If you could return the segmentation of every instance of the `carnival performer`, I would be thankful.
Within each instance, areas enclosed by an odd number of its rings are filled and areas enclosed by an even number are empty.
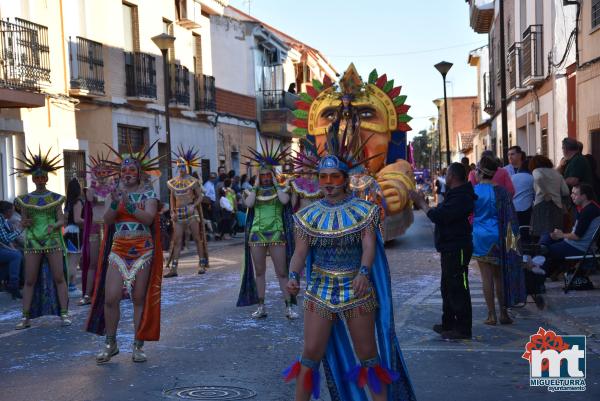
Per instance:
[[[145,151],[134,152],[129,142],[129,152],[121,155],[111,148],[118,158],[117,162],[107,160],[103,161],[113,169],[113,174],[118,176],[118,184],[108,197],[109,202],[104,215],[105,233],[100,254],[102,259],[98,266],[91,308],[87,324],[87,331],[100,335],[106,334],[105,346],[96,357],[97,364],[103,364],[119,353],[116,336],[120,315],[120,302],[124,295],[130,297],[133,303],[135,334],[132,357],[133,362],[145,362],[147,358],[142,348],[145,341],[158,341],[160,334],[160,305],[162,270],[162,257],[159,228],[159,204],[158,197],[151,186],[148,175],[159,175],[158,158],[147,157],[156,142]]]
[[[176,164],[178,175],[167,182],[170,193],[171,217],[174,228],[174,232],[169,271],[164,277],[168,278],[177,276],[178,261],[182,245],[182,240],[188,226],[196,243],[199,260],[199,267],[198,274],[204,274],[208,266],[208,251],[201,204],[203,197],[202,186],[198,179],[191,176],[192,167],[200,167],[198,151],[191,147],[186,151],[180,146],[173,162]]]
[[[314,139],[302,138],[300,142],[301,146],[300,152],[296,156],[297,160],[295,164],[295,168],[296,172],[293,177],[288,181],[291,189],[291,202],[294,213],[318,199],[322,198],[322,194],[319,187],[318,181],[311,173],[307,174],[303,165],[304,161],[316,160],[318,152]]]
[[[266,268],[267,250],[271,257],[279,283],[286,305],[286,317],[290,319],[296,319],[298,315],[294,308],[296,301],[289,293],[287,289],[289,260],[293,252],[293,234],[291,229],[293,225],[291,209],[289,202],[290,198],[287,189],[278,185],[275,174],[275,168],[281,165],[284,158],[288,156],[288,149],[283,149],[281,143],[276,149],[272,143],[263,142],[261,152],[250,148],[249,165],[255,164],[259,166],[259,177],[252,191],[244,191],[244,202],[248,209],[246,221],[245,240],[245,258],[242,275],[242,281],[237,306],[247,306],[258,304],[258,308],[251,316],[256,319],[268,317],[265,306]]]
[[[339,124],[335,123],[328,129],[327,152],[315,165],[305,165],[318,175],[320,188],[325,197],[302,209],[294,215],[296,248],[290,266],[288,289],[293,295],[299,293],[300,273],[306,268],[307,281],[304,305],[304,347],[302,356],[283,373],[287,381],[297,378],[295,400],[309,400],[311,396],[319,399],[320,379],[319,366],[324,356],[324,366],[332,401],[350,400],[357,401],[368,400],[364,386],[368,386],[373,400],[416,400],[395,332],[389,269],[379,226],[380,220],[379,206],[353,196],[349,191],[349,173],[369,160],[352,153],[347,143],[346,128],[340,140],[338,134]]]
[[[102,154],[97,154],[96,157],[90,157],[89,171],[90,185],[85,192],[85,201],[83,213],[84,224],[83,231],[81,267],[82,277],[82,290],[83,296],[79,302],[79,305],[87,305],[91,303],[91,298],[94,287],[95,274],[99,258],[100,246],[102,239],[102,229],[104,222],[103,218],[105,206],[105,201],[114,188],[114,184],[111,175],[113,173],[109,166],[103,161],[107,158]]]
[[[16,325],[17,330],[25,329],[31,326],[30,319],[45,315],[59,315],[63,326],[72,325],[68,313],[67,270],[65,260],[65,247],[61,231],[64,221],[62,206],[65,197],[46,189],[49,173],[54,173],[63,166],[59,166],[59,155],[50,158],[50,150],[44,156],[40,148],[36,156],[28,149],[28,157],[23,151],[23,159],[16,158],[25,166],[21,168],[16,168],[15,173],[25,175],[31,175],[36,188],[33,192],[17,197],[16,202],[22,210],[22,225],[25,229],[25,241],[24,245],[25,263],[25,280],[23,292],[23,313],[21,322]]]

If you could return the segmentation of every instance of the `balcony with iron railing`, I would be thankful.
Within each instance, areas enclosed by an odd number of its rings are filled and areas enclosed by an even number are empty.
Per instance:
[[[544,79],[543,62],[543,25],[532,25],[523,33],[523,40],[521,44],[522,50],[522,59],[521,68],[523,86],[528,86]]]
[[[507,56],[508,76],[508,93],[510,97],[515,94],[517,90],[521,88],[521,43],[515,43],[509,48]]]
[[[178,64],[169,64],[171,81],[170,88],[170,107],[181,107],[185,108],[189,107],[190,103],[189,74],[189,70],[185,67]]]
[[[70,71],[71,75],[70,82],[71,89],[70,94],[74,96],[100,96],[104,94],[103,55],[103,44],[80,37],[76,37],[75,40],[69,40],[70,65]]]
[[[132,100],[136,100],[150,102],[157,98],[156,71],[156,59],[152,55],[140,52],[124,52],[125,60],[126,86],[126,96]]]
[[[276,135],[286,138],[292,138],[293,134],[292,131],[294,116],[292,112],[295,108],[295,102],[299,99],[298,95],[282,90],[262,90],[260,94],[262,98],[261,123],[261,131],[267,134]]]
[[[216,112],[216,96],[215,77],[201,74],[194,75],[194,110],[200,113],[211,112]]]
[[[0,89],[39,92],[42,87],[50,84],[50,65],[48,35],[48,28],[16,17],[15,22],[11,22],[7,19],[0,21]],[[12,91],[2,95],[0,99],[0,107],[36,107],[43,106],[44,97],[40,95],[35,96],[24,93],[16,93]]]

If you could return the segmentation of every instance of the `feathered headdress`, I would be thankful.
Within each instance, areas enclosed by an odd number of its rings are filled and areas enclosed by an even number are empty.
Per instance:
[[[46,175],[50,173],[56,174],[56,171],[63,167],[62,165],[57,165],[63,160],[60,160],[60,154],[50,158],[51,147],[44,156],[41,151],[41,147],[39,147],[38,154],[33,154],[29,148],[27,148],[28,155],[22,150],[22,158],[14,158],[24,164],[24,168],[14,168],[13,174],[38,176],[41,175]]]
[[[309,153],[316,155],[316,157],[307,157],[297,152],[292,158],[297,166],[302,167],[306,172],[302,174],[318,174],[319,170],[326,168],[334,168],[349,173],[364,165],[370,160],[380,156],[380,153],[369,157],[363,157],[365,146],[373,135],[369,136],[359,147],[353,150],[350,144],[350,139],[347,134],[347,125],[340,137],[339,128],[339,122],[333,122],[327,130],[326,145],[325,149],[318,149],[313,138],[309,136],[302,140],[305,150],[308,149]]]
[[[201,164],[199,152],[195,147],[188,148],[188,151],[184,150],[183,146],[180,144],[176,152],[174,151],[172,152],[175,158],[171,163],[178,165],[181,163],[185,164],[187,173],[191,172],[192,168],[197,168],[201,167]]]
[[[284,147],[281,141],[278,146],[275,148],[273,141],[264,141],[260,140],[261,147],[261,151],[259,151],[250,147],[248,149],[251,155],[244,155],[244,157],[248,159],[248,162],[243,163],[248,166],[257,165],[263,169],[273,170],[278,166],[282,166],[284,159],[290,156],[289,147]]]
[[[107,144],[106,145],[115,155],[118,161],[114,161],[106,159],[102,160],[112,171],[111,175],[115,175],[119,174],[122,163],[131,160],[136,163],[141,173],[143,173],[154,176],[160,176],[160,169],[159,160],[163,157],[161,156],[150,158],[149,155],[150,151],[158,142],[158,140],[155,141],[144,151],[145,146],[138,152],[134,152],[132,146],[130,138],[127,136],[128,152],[126,153],[120,153],[111,146]]]
[[[89,157],[91,163],[87,164],[88,170],[87,172],[91,175],[93,179],[98,178],[103,178],[110,177],[116,174],[112,168],[106,163],[107,157],[101,152],[94,156]]]

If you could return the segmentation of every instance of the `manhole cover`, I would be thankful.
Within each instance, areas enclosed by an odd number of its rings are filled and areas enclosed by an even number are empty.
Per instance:
[[[170,389],[165,392],[166,395],[175,396],[182,399],[199,400],[243,400],[255,397],[257,394],[252,390],[236,387],[214,386],[198,386],[194,387],[185,387]]]

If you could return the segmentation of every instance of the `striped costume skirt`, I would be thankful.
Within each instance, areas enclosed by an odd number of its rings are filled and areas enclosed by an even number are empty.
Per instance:
[[[353,318],[364,314],[373,312],[378,306],[375,293],[372,287],[364,296],[357,298],[352,287],[352,281],[358,274],[359,269],[345,270],[332,270],[313,265],[311,274],[308,280],[304,303],[305,310],[312,311],[329,320],[333,320],[341,314],[346,318]]]

